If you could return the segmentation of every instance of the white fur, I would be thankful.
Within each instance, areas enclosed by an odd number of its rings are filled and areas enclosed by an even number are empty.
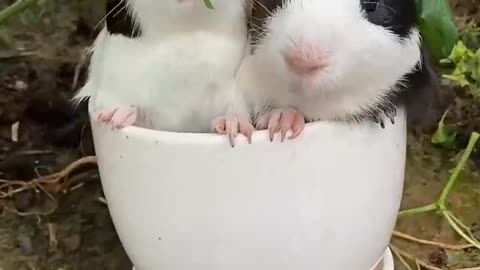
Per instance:
[[[235,0],[212,1],[216,10],[208,10],[201,1],[194,1],[192,6],[188,4],[183,6],[175,0],[128,0],[130,11],[142,30],[141,38],[133,39],[118,35],[111,35],[104,29],[99,35],[94,45],[88,81],[74,98],[79,99],[90,97],[94,100],[96,112],[121,106],[136,105],[147,120],[137,125],[162,130],[184,132],[211,132],[211,122],[213,118],[223,114],[231,107],[239,106],[234,111],[239,111],[244,107],[235,88],[235,74],[245,53],[247,36],[245,11],[243,2]]]
[[[408,73],[413,70],[421,58],[419,31],[413,28],[407,40],[402,41],[394,34],[386,29],[368,22],[361,10],[358,0],[338,0],[332,1],[310,0],[286,0],[282,9],[270,17],[265,30],[265,34],[259,44],[255,53],[246,60],[241,80],[249,83],[244,89],[248,94],[250,102],[255,106],[257,111],[266,103],[271,103],[277,107],[293,106],[300,110],[308,119],[319,120],[337,120],[369,113],[370,109],[378,106],[380,102],[388,102],[388,95],[397,90],[395,86]],[[328,67],[317,78],[307,83],[296,78],[288,71],[281,54],[286,49],[299,40],[309,41],[317,45],[327,56]],[[252,81],[257,85],[254,89],[250,87]]]

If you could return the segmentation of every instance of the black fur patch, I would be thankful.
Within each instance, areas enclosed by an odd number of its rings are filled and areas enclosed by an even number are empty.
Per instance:
[[[442,113],[439,109],[441,101],[440,94],[441,87],[439,78],[435,71],[430,55],[426,47],[422,45],[422,66],[415,72],[408,75],[405,88],[400,97],[399,103],[405,105],[407,112],[407,118],[409,127],[417,130],[430,129],[429,125],[432,125],[432,120],[436,123],[435,119]]]
[[[107,29],[109,33],[116,34],[120,34],[129,37],[135,38],[141,36],[141,31],[140,27],[136,27],[133,19],[129,13],[127,7],[126,0],[107,0],[106,7],[106,21]]]
[[[416,1],[414,0],[360,0],[361,6],[365,12],[368,20],[372,23],[389,29],[403,39],[408,36],[412,28],[416,26],[417,22]]]

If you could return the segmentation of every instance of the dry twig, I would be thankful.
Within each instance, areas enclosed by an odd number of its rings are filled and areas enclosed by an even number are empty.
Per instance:
[[[437,247],[450,250],[457,250],[459,251],[474,247],[475,246],[471,244],[457,245],[453,245],[441,243],[417,238],[407,234],[398,231],[394,231],[393,234],[396,237],[400,238],[414,242],[425,245],[428,245]]]
[[[45,176],[41,176],[30,181],[12,180],[8,180],[0,179],[0,200],[11,199],[16,194],[29,190],[41,191],[54,203],[54,207],[47,211],[41,212],[36,211],[25,213],[23,213],[9,207],[5,207],[5,210],[7,210],[21,216],[38,215],[47,215],[53,213],[57,206],[57,202],[54,197],[47,191],[46,186],[54,184],[59,184],[61,189],[68,187],[69,177],[71,173],[80,167],[87,164],[96,164],[97,160],[95,156],[88,156],[75,161],[59,172]]]
[[[406,264],[405,258],[406,258],[414,262],[419,266],[429,270],[444,270],[444,269],[431,265],[421,260],[420,260],[407,252],[391,244],[390,247],[393,252],[401,261],[405,261]],[[474,268],[470,268],[452,269],[455,270],[480,270],[480,267],[472,267]]]
[[[62,186],[67,181],[70,174],[79,167],[80,167],[86,164],[96,164],[97,159],[93,156],[89,156],[80,159],[72,163],[65,168],[61,171],[47,176],[39,177],[27,182],[19,180],[6,180],[0,179],[0,199],[4,199],[11,198],[13,195],[23,191],[32,189],[37,188],[42,189],[46,185],[59,183],[63,181]],[[2,191],[6,189],[9,191]]]
[[[56,224],[52,223],[48,223],[47,226],[48,231],[49,235],[49,243],[50,247],[55,248],[57,247],[58,241],[56,235]]]

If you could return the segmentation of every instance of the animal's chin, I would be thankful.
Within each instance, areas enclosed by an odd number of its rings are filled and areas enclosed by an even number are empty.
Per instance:
[[[294,74],[289,74],[290,82],[291,82],[291,86],[299,91],[304,92],[308,92],[312,91],[316,88],[317,88],[321,85],[323,80],[322,77],[317,74],[302,74],[301,76]]]
[[[294,78],[291,82],[290,87],[290,91],[296,95],[300,95],[304,97],[314,97],[320,95],[321,89],[321,81],[320,83],[318,79],[309,79],[309,80]]]

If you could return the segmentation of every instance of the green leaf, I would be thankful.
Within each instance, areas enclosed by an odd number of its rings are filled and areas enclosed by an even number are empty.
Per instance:
[[[466,87],[470,85],[470,83],[467,78],[466,78],[464,74],[455,74],[453,75],[443,75],[444,78],[454,82],[462,87]]]
[[[440,61],[441,63],[454,64],[451,73],[449,74],[442,75],[442,77],[447,79],[464,88],[466,88],[473,97],[480,100],[480,48],[475,52],[469,48],[460,40],[455,46],[452,51],[448,58]]]
[[[210,0],[203,0],[204,4],[208,7],[206,8],[213,9],[214,9],[213,5]]]
[[[433,135],[431,139],[432,144],[437,145],[448,148],[452,146],[454,142],[456,137],[456,133],[450,132],[449,132],[445,126],[444,121],[448,112],[449,111],[445,112],[438,124],[438,127],[436,131]]]
[[[465,45],[462,41],[458,41],[458,42],[453,48],[448,58],[456,64],[460,63],[463,61],[467,61],[473,57],[474,57],[475,53],[465,46]]]
[[[448,0],[417,0],[418,16],[419,18],[420,30],[423,40],[431,52],[432,56],[438,60],[448,57],[448,56],[458,40],[459,33],[453,19],[453,15]]]

